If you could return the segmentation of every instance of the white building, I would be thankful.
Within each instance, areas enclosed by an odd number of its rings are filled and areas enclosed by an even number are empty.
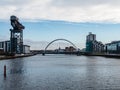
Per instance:
[[[3,49],[3,50],[5,53],[10,52],[10,41],[4,41],[0,42],[0,48]]]
[[[4,53],[10,53],[10,41],[9,40],[7,41],[1,41],[0,44],[0,49],[3,50]],[[23,45],[23,53],[26,53],[24,54],[29,53],[30,53],[30,46],[28,45]]]
[[[24,54],[29,53],[30,53],[30,46],[28,45],[23,45],[23,52]]]

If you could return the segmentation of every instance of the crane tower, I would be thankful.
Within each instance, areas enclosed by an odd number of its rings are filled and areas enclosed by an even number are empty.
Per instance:
[[[10,29],[10,52],[14,54],[22,54],[23,52],[23,30],[25,27],[20,23],[18,18],[16,16],[12,15],[10,18],[11,26],[14,28]]]

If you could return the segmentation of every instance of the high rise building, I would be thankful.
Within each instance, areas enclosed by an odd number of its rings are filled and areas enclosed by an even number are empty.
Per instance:
[[[96,40],[96,35],[91,33],[90,31],[88,36],[87,34],[86,42],[87,40],[87,42],[94,41]]]
[[[91,33],[90,31],[89,35],[86,36],[86,52],[91,53],[100,53],[104,51],[104,44],[103,46],[102,42],[96,40],[96,35]]]

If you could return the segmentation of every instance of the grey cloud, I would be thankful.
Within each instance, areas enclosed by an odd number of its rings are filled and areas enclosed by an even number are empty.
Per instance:
[[[79,7],[81,6],[84,7],[88,6],[89,8],[89,6],[98,5],[104,4],[113,5],[120,5],[120,0],[52,0],[52,2],[51,3],[56,6],[69,7],[67,6],[73,7],[71,6],[76,7],[80,6]]]
[[[120,5],[120,0],[0,0],[0,12],[1,16],[0,19],[8,19],[9,16],[13,14],[16,15],[25,20],[33,20],[31,21],[38,20],[60,20],[72,22],[108,22],[120,22],[120,9],[119,11]]]
[[[13,5],[16,6],[26,5],[32,0],[0,0],[0,6],[2,6]]]

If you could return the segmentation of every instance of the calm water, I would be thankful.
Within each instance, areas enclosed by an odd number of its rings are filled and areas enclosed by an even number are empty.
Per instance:
[[[120,90],[120,59],[115,59],[100,57],[96,57],[88,56],[90,57],[83,56],[55,55],[47,55],[45,56],[37,55],[35,56],[10,60],[8,60],[0,61],[0,90],[117,90],[115,89]],[[7,77],[6,80],[3,76],[3,68],[5,64],[7,67]]]

